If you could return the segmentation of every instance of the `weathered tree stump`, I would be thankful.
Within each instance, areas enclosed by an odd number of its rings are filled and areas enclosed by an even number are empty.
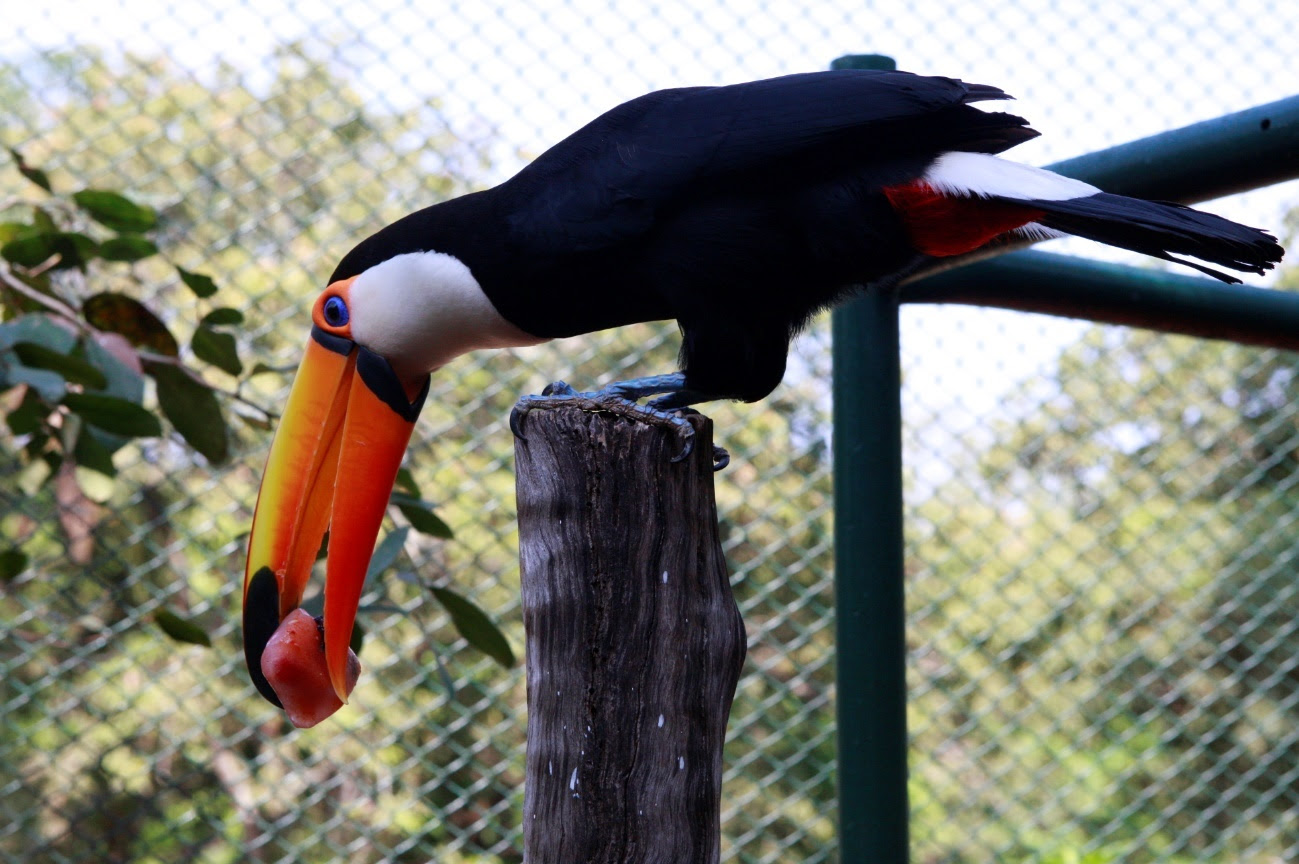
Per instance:
[[[678,464],[670,460],[682,447],[676,431],[615,416],[565,407],[530,412],[516,445],[517,481],[529,718],[524,820],[525,860],[530,864],[700,864],[719,861],[722,752],[727,721],[746,646],[744,626],[731,591],[718,534],[711,455],[711,422],[696,415],[694,453]]]

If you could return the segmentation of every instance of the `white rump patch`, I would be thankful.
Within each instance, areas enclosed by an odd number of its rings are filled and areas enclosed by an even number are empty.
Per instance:
[[[1090,196],[1102,191],[1092,185],[1042,169],[1002,159],[990,154],[962,152],[949,152],[939,156],[920,179],[942,194],[981,197],[1003,197],[1024,200],[1043,200],[1056,201]]]

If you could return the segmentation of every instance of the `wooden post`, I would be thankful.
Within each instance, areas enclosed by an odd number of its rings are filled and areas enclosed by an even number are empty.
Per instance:
[[[710,864],[719,860],[722,753],[726,724],[747,645],[744,626],[732,595],[718,535],[712,475],[711,421],[694,415],[695,447],[687,460],[672,463],[681,446],[677,431],[613,415],[565,407],[529,412],[516,448],[517,482],[529,716],[524,813],[524,851],[527,864]]]

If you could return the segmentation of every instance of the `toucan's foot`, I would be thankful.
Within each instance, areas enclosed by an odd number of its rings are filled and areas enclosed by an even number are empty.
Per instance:
[[[724,448],[714,443],[712,446],[713,472],[719,472],[729,465],[730,459],[729,452]],[[694,415],[703,416],[701,412],[692,407],[682,407],[674,410],[683,417]],[[674,409],[665,409],[660,405],[661,399],[655,399],[649,403],[651,407],[661,410],[672,410]],[[691,401],[707,401],[705,398]],[[689,395],[693,391],[682,391]]]
[[[684,405],[668,409],[661,408],[657,404],[641,405],[634,400],[651,395],[665,393],[671,395],[684,391],[684,374],[676,373],[615,383],[599,391],[577,392],[565,382],[559,381],[547,385],[540,395],[524,395],[511,410],[510,427],[514,435],[522,440],[527,440],[521,430],[523,419],[532,410],[574,406],[586,411],[611,413],[654,425],[668,427],[676,430],[681,441],[681,450],[670,460],[675,463],[685,460],[693,451],[695,430],[680,412]],[[715,470],[720,470],[729,459],[724,450],[720,466],[716,447],[714,453]]]
[[[713,472],[719,472],[728,466],[730,461],[730,456],[728,451],[722,447],[714,444],[712,456],[713,462]]]

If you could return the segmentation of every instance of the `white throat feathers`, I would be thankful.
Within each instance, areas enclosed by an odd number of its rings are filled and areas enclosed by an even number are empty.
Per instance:
[[[361,273],[350,288],[352,336],[360,344],[387,358],[399,375],[427,374],[463,353],[478,349],[529,346],[549,340],[528,334],[501,316],[467,266],[455,256],[434,251],[400,254]]]

